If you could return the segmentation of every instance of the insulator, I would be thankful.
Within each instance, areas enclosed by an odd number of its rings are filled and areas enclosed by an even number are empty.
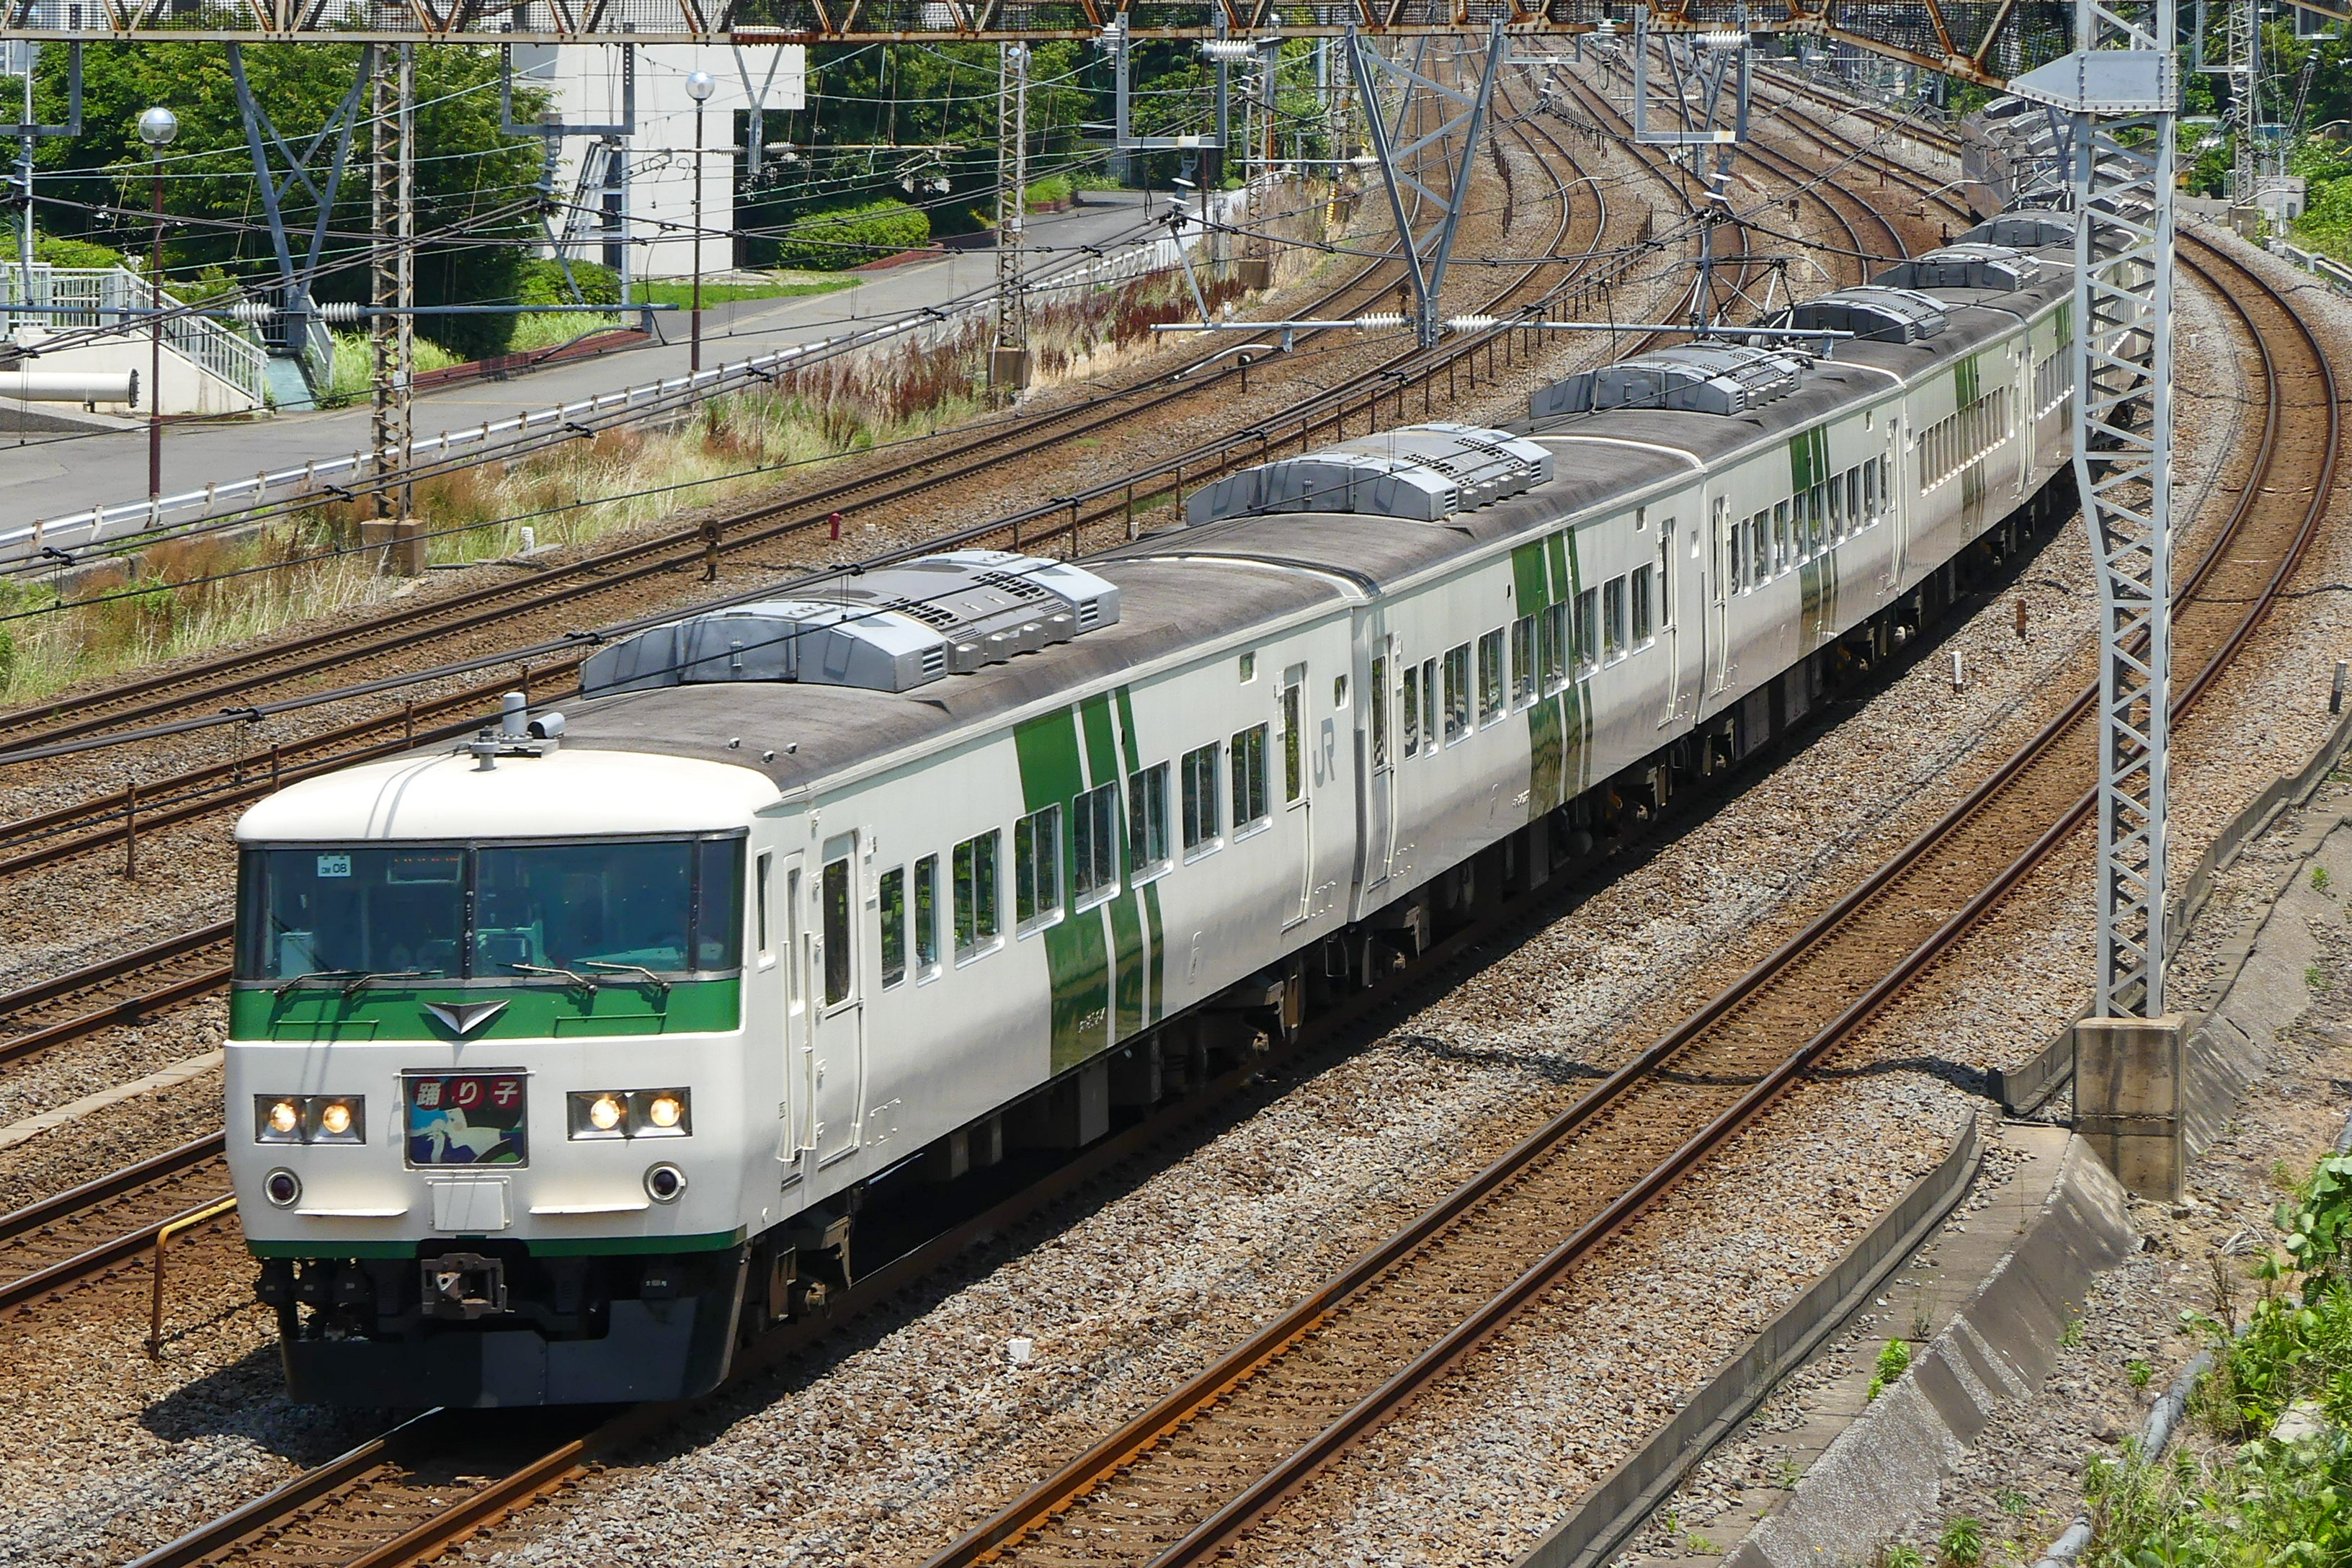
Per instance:
[[[317,310],[320,320],[327,324],[356,324],[362,319],[366,307],[356,301],[327,301],[318,305]]]
[[[247,325],[259,325],[275,320],[280,313],[278,307],[266,301],[247,299],[242,299],[234,302],[230,310],[231,319]]]
[[[1361,315],[1354,319],[1353,324],[1358,330],[1368,331],[1391,330],[1402,327],[1407,320],[1402,314],[1390,312],[1373,312]]]
[[[1476,332],[1489,330],[1499,324],[1499,318],[1492,315],[1471,314],[1448,318],[1444,323],[1448,330],[1458,332]]]
[[[1744,31],[1734,29],[1721,29],[1704,32],[1699,38],[1702,47],[1717,51],[1733,51],[1747,48],[1749,44],[1749,35]]]
[[[1213,39],[1203,41],[1201,47],[1202,59],[1217,63],[1239,63],[1251,59],[1255,46],[1247,40]]]

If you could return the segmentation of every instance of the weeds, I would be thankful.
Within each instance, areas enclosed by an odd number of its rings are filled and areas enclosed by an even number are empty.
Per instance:
[[[2071,1314],[2061,1331],[2058,1342],[2063,1348],[2079,1348],[2084,1342],[2084,1321],[2079,1314]]]
[[[2313,866],[2310,874],[2310,884],[2315,891],[2323,894],[2327,894],[2331,889],[2332,879],[2329,870],[2324,866]]]
[[[1874,1401],[1908,1370],[1912,1357],[1909,1344],[1904,1339],[1888,1339],[1875,1360],[1874,1375],[1867,1389],[1866,1399]]]
[[[2135,1389],[2144,1390],[2152,1379],[2154,1370],[2150,1363],[2136,1359],[2127,1363],[2126,1367],[2128,1381]]]
[[[2307,987],[2314,991],[2324,991],[2330,988],[2329,981],[2321,966],[2315,963],[2306,966],[2304,972],[2304,977]]]
[[[1907,1542],[1893,1542],[1882,1545],[1877,1555],[1877,1568],[1926,1568],[1924,1554],[1917,1546]]]
[[[1948,1521],[1937,1542],[1940,1560],[1950,1568],[1977,1568],[1982,1560],[1984,1544],[1984,1529],[1980,1521],[1964,1514]]]

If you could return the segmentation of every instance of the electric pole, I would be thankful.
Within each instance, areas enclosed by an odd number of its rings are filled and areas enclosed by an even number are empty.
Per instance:
[[[375,492],[376,534],[386,546],[385,571],[401,576],[422,573],[422,550],[412,514],[414,491],[404,476],[411,460],[414,361],[414,45],[404,43],[378,52],[372,87],[371,298],[378,309],[372,318],[372,438],[378,488]],[[383,477],[397,472],[404,477],[397,486],[383,486]]]
[[[995,333],[990,361],[991,391],[1016,397],[1030,381],[1026,303],[1023,287],[1026,171],[1025,128],[1029,56],[1025,45],[1015,43],[1000,46],[998,202]]]

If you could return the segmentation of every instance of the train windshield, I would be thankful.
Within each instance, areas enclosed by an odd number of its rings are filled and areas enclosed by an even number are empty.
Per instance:
[[[279,981],[308,975],[412,976],[420,982],[527,977],[538,972],[564,972],[588,978],[641,972],[665,975],[736,968],[740,963],[743,839],[383,847],[248,849],[242,858],[237,973],[242,980]]]

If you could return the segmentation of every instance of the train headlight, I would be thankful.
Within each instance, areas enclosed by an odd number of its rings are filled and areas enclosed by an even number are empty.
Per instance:
[[[593,1090],[571,1093],[568,1097],[568,1136],[574,1141],[584,1141],[687,1136],[691,1132],[690,1096],[687,1089],[680,1088],[646,1090]]]
[[[255,1100],[255,1139],[266,1144],[362,1144],[365,1142],[364,1096],[320,1095],[261,1096]]]

